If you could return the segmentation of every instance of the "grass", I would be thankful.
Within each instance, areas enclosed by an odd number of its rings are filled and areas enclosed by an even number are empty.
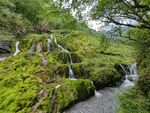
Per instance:
[[[121,106],[118,112],[119,113],[149,113],[150,104],[150,100],[149,98],[145,98],[144,96],[139,93],[141,92],[134,90],[136,89],[132,89],[124,93],[119,96],[119,99],[121,103]]]

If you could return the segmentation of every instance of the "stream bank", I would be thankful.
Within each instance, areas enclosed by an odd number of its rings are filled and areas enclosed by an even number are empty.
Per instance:
[[[130,77],[132,79],[136,80],[138,76],[137,75],[136,66],[136,62],[135,64],[131,64],[129,68],[129,71],[127,70],[122,66],[122,70],[123,69],[126,76],[126,77],[123,83],[118,87],[107,87],[98,91],[96,91],[95,96],[94,96],[88,100],[81,102],[75,105],[71,108],[68,110],[62,113],[116,113],[120,106],[120,104],[117,96],[121,93],[134,86],[134,81],[130,81],[128,77]],[[126,74],[128,73],[129,75]]]
[[[117,98],[117,95],[122,92],[129,88],[129,87],[133,87],[131,86],[126,86],[128,85],[124,83],[119,87],[109,87],[99,90],[98,93],[100,93],[100,96],[94,96],[88,100],[81,102],[75,105],[70,109],[62,113],[116,113],[117,109],[118,111],[119,106],[119,102]]]

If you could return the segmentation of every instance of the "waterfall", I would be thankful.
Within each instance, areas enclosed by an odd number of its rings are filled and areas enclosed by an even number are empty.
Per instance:
[[[136,77],[137,73],[137,69],[136,71],[137,65],[137,63],[133,63],[135,64],[131,64],[129,67],[130,73],[131,75],[135,75]]]
[[[54,41],[57,45],[62,51],[67,53],[69,56],[70,64],[73,64],[72,58],[70,52],[57,43],[57,39],[51,34],[50,36],[51,40],[55,40]],[[68,65],[69,71],[69,78],[73,80],[77,80],[76,79],[74,75],[73,71],[70,65]]]
[[[69,71],[69,78],[72,80],[76,80],[75,76],[74,75],[73,71],[70,65],[68,65]]]
[[[50,39],[48,39],[47,44],[47,52],[50,53],[50,49],[52,42]]]
[[[101,95],[102,97],[102,94],[95,90],[94,91],[95,96],[99,98]],[[94,87],[93,81],[91,81],[91,83]]]
[[[50,36],[51,40],[55,40],[54,41],[58,46],[57,40],[52,34]]]
[[[16,44],[16,50],[14,54],[12,55],[15,56],[20,52],[19,47],[19,41],[17,41]]]
[[[125,75],[129,75],[129,72],[127,71],[123,65],[119,64],[120,66],[123,70],[125,74]]]
[[[130,78],[134,80],[137,78],[132,76],[136,76],[137,74],[136,70],[137,64],[138,63],[133,63],[135,64],[131,64],[129,67],[129,71],[125,69],[125,67],[124,66],[120,64],[120,65],[124,72],[125,73],[125,77],[126,77],[124,81],[124,84],[122,85],[127,86],[134,86],[134,82],[130,82],[132,81],[128,80],[128,77],[132,77]]]
[[[0,60],[1,61],[5,60],[7,57],[1,57]]]
[[[124,86],[134,86],[134,82],[130,82],[132,81],[128,80],[128,76],[130,75],[126,75],[126,77],[124,81]]]
[[[35,46],[33,42],[32,45],[30,48],[28,52],[30,53],[34,53],[34,50]]]

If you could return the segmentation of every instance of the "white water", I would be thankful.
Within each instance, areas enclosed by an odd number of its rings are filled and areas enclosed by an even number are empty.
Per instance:
[[[137,65],[137,63],[133,63],[135,64],[131,64],[129,67],[130,73],[130,75],[137,75],[137,69],[136,71]]]
[[[99,92],[95,90],[94,89],[95,96],[99,98],[100,97],[103,95]]]
[[[126,74],[126,78],[123,83],[122,86],[126,87],[130,87],[135,85],[133,81],[132,83],[129,79],[128,81],[128,76]]]
[[[103,95],[99,92],[95,90],[94,91],[95,96],[99,98],[100,97]],[[91,83],[94,87],[93,81],[91,81]]]
[[[67,53],[69,56],[70,64],[73,64],[72,58],[70,52],[57,43],[57,39],[51,34],[50,36],[51,40],[55,40],[54,41],[57,45],[62,51]],[[68,65],[69,71],[69,79],[74,80],[76,80],[74,73],[70,65]]]
[[[15,56],[20,52],[19,47],[19,41],[17,41],[16,44],[16,50],[14,54],[12,55]]]
[[[74,73],[70,65],[68,65],[69,71],[69,79],[74,80],[76,80],[76,77],[75,79]]]
[[[129,73],[128,70],[125,69],[123,65],[122,67],[121,63],[120,65],[122,68],[125,74],[125,79],[122,85],[122,86],[126,87],[130,87],[135,85],[136,84],[132,81],[128,80],[128,77],[132,77],[130,78],[134,80],[137,79],[137,72],[136,67],[137,69],[137,63],[133,63],[135,64],[132,64],[128,66],[129,70]]]
[[[1,57],[0,60],[1,61],[5,60],[7,57]]]
[[[47,44],[47,51],[49,54],[51,46],[52,42],[51,39],[48,39]]]
[[[35,46],[33,42],[32,45],[28,52],[30,53],[34,53],[34,50]]]
[[[58,89],[60,86],[61,85],[58,85],[54,88]]]

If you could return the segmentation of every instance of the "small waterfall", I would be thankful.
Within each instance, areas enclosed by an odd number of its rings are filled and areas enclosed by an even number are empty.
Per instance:
[[[70,65],[68,65],[69,71],[69,79],[73,80],[77,80],[76,79],[74,75],[73,71]]]
[[[20,52],[19,47],[19,41],[17,41],[16,44],[16,50],[14,54],[12,55],[15,56]]]
[[[124,86],[128,86],[126,87],[130,86],[134,86],[134,82],[130,82],[132,81],[128,80],[128,77],[131,77],[131,79],[135,80],[136,78],[132,76],[136,76],[137,74],[136,70],[137,64],[138,63],[133,63],[135,64],[131,64],[129,67],[129,71],[125,69],[125,67],[120,64],[120,65],[123,70],[125,74],[125,78],[126,77],[124,81]]]
[[[68,53],[71,64],[73,64],[72,58],[70,52]]]
[[[94,91],[95,96],[99,98],[100,96],[101,98],[102,94],[95,90]],[[93,81],[91,81],[91,83],[94,87]]]
[[[47,44],[47,52],[50,53],[50,49],[52,42],[50,39],[48,39]]]
[[[137,75],[137,68],[136,70],[137,66],[137,63],[133,63],[135,64],[131,64],[129,67],[130,73],[132,75]]]
[[[119,64],[120,66],[123,70],[125,74],[125,75],[129,75],[129,72],[127,71],[123,65]]]
[[[54,41],[58,46],[57,40],[52,34],[50,36],[51,40],[55,40]]]
[[[57,39],[51,34],[50,36],[51,40],[55,40],[54,41],[57,45],[62,51],[67,53],[69,55],[70,63],[71,64],[73,64],[72,58],[70,52],[57,43]],[[70,65],[68,65],[69,71],[69,78],[72,80],[76,80],[75,76],[74,75],[73,71]]]
[[[134,82],[130,82],[132,81],[128,80],[128,76],[130,75],[126,75],[126,77],[124,81],[124,86],[128,87],[129,86],[134,86]]]
[[[102,94],[95,90],[94,89],[95,96],[99,98],[100,96],[101,98]]]
[[[5,60],[7,57],[1,57],[0,60],[1,61]]]
[[[30,48],[28,52],[30,53],[34,53],[34,50],[35,46],[33,42],[32,45]]]

